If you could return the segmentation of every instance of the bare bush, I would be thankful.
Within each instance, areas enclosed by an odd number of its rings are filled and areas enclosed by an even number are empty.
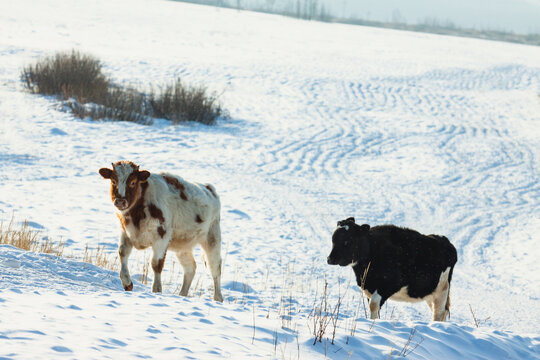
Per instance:
[[[82,54],[74,50],[71,52],[61,52],[51,57],[47,57],[39,61],[34,65],[29,65],[23,69],[21,76],[27,88],[33,93],[49,95],[56,95],[62,97],[63,99],[74,98],[80,103],[94,102],[95,103],[102,103],[108,95],[109,81],[102,72],[102,66],[100,61],[92,56],[87,54]]]
[[[102,104],[91,103],[83,104],[75,100],[68,100],[66,104],[78,118],[84,118],[89,117],[93,119],[107,119],[115,121],[128,121],[148,125],[152,123],[152,118],[149,116],[151,111],[149,107],[146,95],[139,92],[135,89],[131,88],[123,88],[116,86],[112,86],[109,91]]]
[[[205,86],[187,86],[178,79],[172,83],[160,87],[158,92],[151,91],[150,95],[131,87],[124,87],[114,84],[103,74],[101,62],[93,56],[73,50],[69,52],[62,52],[50,57],[46,57],[35,64],[25,67],[21,73],[21,78],[29,91],[37,94],[54,95],[66,101],[67,107],[77,116],[81,118],[104,119],[135,122],[142,124],[151,124],[153,117],[165,118],[176,124],[189,121],[199,122],[207,125],[214,124],[219,117],[226,116],[215,94],[209,94]]]
[[[174,83],[163,86],[157,93],[152,92],[150,99],[150,104],[152,108],[154,116],[167,119],[175,123],[190,121],[194,121],[209,125],[214,124],[217,119],[224,114],[223,110],[217,99],[216,94],[208,94],[207,89],[203,86],[194,87],[183,84],[179,78]]]

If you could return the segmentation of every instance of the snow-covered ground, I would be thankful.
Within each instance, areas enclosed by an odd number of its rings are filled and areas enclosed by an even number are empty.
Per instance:
[[[301,21],[282,17],[163,1],[122,0],[108,1],[0,1],[0,219],[26,219],[49,238],[67,241],[66,253],[81,254],[84,247],[102,244],[114,255],[119,228],[108,194],[108,184],[96,173],[99,168],[121,159],[133,160],[149,171],[170,171],[191,180],[214,183],[222,199],[224,304],[211,301],[211,280],[201,261],[189,299],[177,296],[181,272],[170,256],[164,268],[165,294],[153,295],[149,287],[137,282],[131,295],[122,291],[117,274],[82,263],[0,246],[0,358],[117,358],[121,356],[168,358],[380,358],[397,357],[414,329],[408,358],[432,359],[439,358],[540,358],[540,272],[538,242],[540,219],[540,48],[511,44],[362,27]],[[388,302],[375,325],[365,318],[352,270],[325,265],[335,222],[349,216],[370,224],[392,223],[446,236],[457,246],[459,260],[453,277],[451,319],[445,324],[430,323],[427,305]],[[151,126],[81,120],[62,110],[55,99],[27,94],[18,78],[22,67],[54,52],[73,48],[93,54],[102,60],[108,74],[118,83],[143,85],[164,83],[179,77],[191,83],[203,83],[219,93],[232,118],[213,127],[192,124],[173,127],[163,120]],[[345,299],[333,346],[327,340],[313,347],[311,311],[327,280],[330,302],[335,305],[339,292]],[[132,254],[132,273],[140,273],[146,252]],[[350,337],[357,308],[359,313],[355,335]],[[471,308],[481,324],[475,328]]]

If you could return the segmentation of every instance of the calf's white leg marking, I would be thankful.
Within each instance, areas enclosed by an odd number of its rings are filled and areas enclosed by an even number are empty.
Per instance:
[[[154,272],[154,277],[152,289],[153,292],[162,292],[161,275],[166,254],[167,249],[171,235],[166,233],[164,237],[158,241],[154,241],[152,244],[153,253],[151,262],[152,268]]]
[[[201,245],[205,253],[213,280],[214,284],[214,300],[216,301],[223,302],[223,297],[221,291],[221,286],[220,282],[221,274],[221,269],[222,261],[220,253],[221,253],[221,237],[219,223],[214,223],[211,227],[208,234],[206,241],[201,243]]]
[[[377,290],[371,295],[369,303],[370,313],[370,317],[371,319],[375,319],[379,318],[380,306],[380,300],[383,298],[378,294]]]
[[[445,321],[449,311],[446,310],[446,304],[448,300],[449,290],[449,285],[448,278],[450,270],[449,266],[445,271],[441,273],[439,281],[437,286],[433,293],[423,298],[434,313],[432,319],[434,321]]]
[[[128,266],[128,259],[133,247],[129,241],[125,233],[122,233],[120,237],[120,242],[118,251],[121,263],[120,278],[123,286],[125,290],[132,290],[133,286],[132,281],[130,277]]]
[[[183,268],[184,273],[182,287],[180,293],[181,296],[187,296],[193,279],[195,274],[196,268],[196,263],[192,253],[191,249],[184,252],[177,252],[176,254],[179,261]]]

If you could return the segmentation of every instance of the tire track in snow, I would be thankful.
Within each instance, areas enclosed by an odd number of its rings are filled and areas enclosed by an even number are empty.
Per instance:
[[[273,160],[261,164],[259,169],[274,177],[293,179],[309,188],[320,197],[326,208],[310,216],[327,221],[343,213],[342,207],[372,219],[429,229],[448,234],[460,249],[462,282],[470,289],[488,284],[495,289],[508,290],[508,286],[496,284],[495,268],[491,264],[486,250],[504,226],[494,226],[519,213],[533,213],[539,210],[535,200],[539,195],[537,161],[532,143],[524,142],[515,134],[511,120],[498,112],[513,105],[503,97],[505,92],[530,90],[540,83],[538,69],[512,66],[480,70],[439,70],[412,77],[394,77],[352,81],[344,80],[307,81],[298,89],[304,105],[306,127],[298,129],[291,135],[267,147]],[[355,186],[379,199],[366,210],[366,198],[358,193],[356,202],[345,205],[343,192],[335,197],[330,195],[326,183],[336,186]],[[440,164],[440,173],[422,164],[430,156]],[[471,270],[479,266],[485,267],[486,276],[475,277]],[[407,166],[421,169],[407,178]],[[295,212],[284,216],[298,216],[292,204],[282,210]],[[399,171],[389,171],[395,164],[404,167]],[[492,207],[505,209],[501,214],[492,212]],[[312,224],[311,229],[321,229],[320,225]],[[373,165],[367,173],[366,164]],[[314,237],[318,231],[310,230]],[[387,182],[386,188],[378,185]]]

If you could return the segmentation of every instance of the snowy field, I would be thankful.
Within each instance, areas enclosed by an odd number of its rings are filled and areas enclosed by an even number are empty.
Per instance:
[[[27,220],[50,239],[66,241],[66,252],[81,255],[87,243],[91,249],[103,244],[114,257],[119,229],[108,192],[109,185],[96,171],[120,159],[130,159],[151,172],[170,171],[190,180],[213,183],[222,199],[224,304],[212,302],[211,279],[197,252],[198,271],[189,298],[178,297],[181,273],[169,255],[164,271],[164,295],[151,294],[150,286],[135,282],[134,293],[123,292],[117,273],[72,260],[25,252],[0,245],[0,359],[51,358],[181,358],[376,359],[405,357],[409,359],[540,359],[540,251],[537,244],[540,224],[540,47],[296,20],[282,17],[163,1],[122,0],[106,1],[0,1],[0,220]],[[449,323],[432,323],[430,312],[424,302],[412,305],[390,301],[381,309],[381,321],[366,321],[352,270],[325,265],[336,221],[351,216],[370,225],[389,223],[447,236],[459,251],[451,289],[452,307]],[[53,98],[26,94],[19,77],[22,67],[56,52],[74,48],[102,59],[106,72],[118,83],[145,86],[177,79],[204,84],[218,93],[231,118],[211,127],[195,124],[172,126],[163,119],[150,126],[76,119]],[[311,312],[327,280],[330,304],[344,297],[334,345],[326,340],[313,346]],[[132,275],[140,273],[148,252],[134,251],[130,261]],[[471,308],[480,324],[475,327]],[[405,345],[412,333],[411,347]]]

